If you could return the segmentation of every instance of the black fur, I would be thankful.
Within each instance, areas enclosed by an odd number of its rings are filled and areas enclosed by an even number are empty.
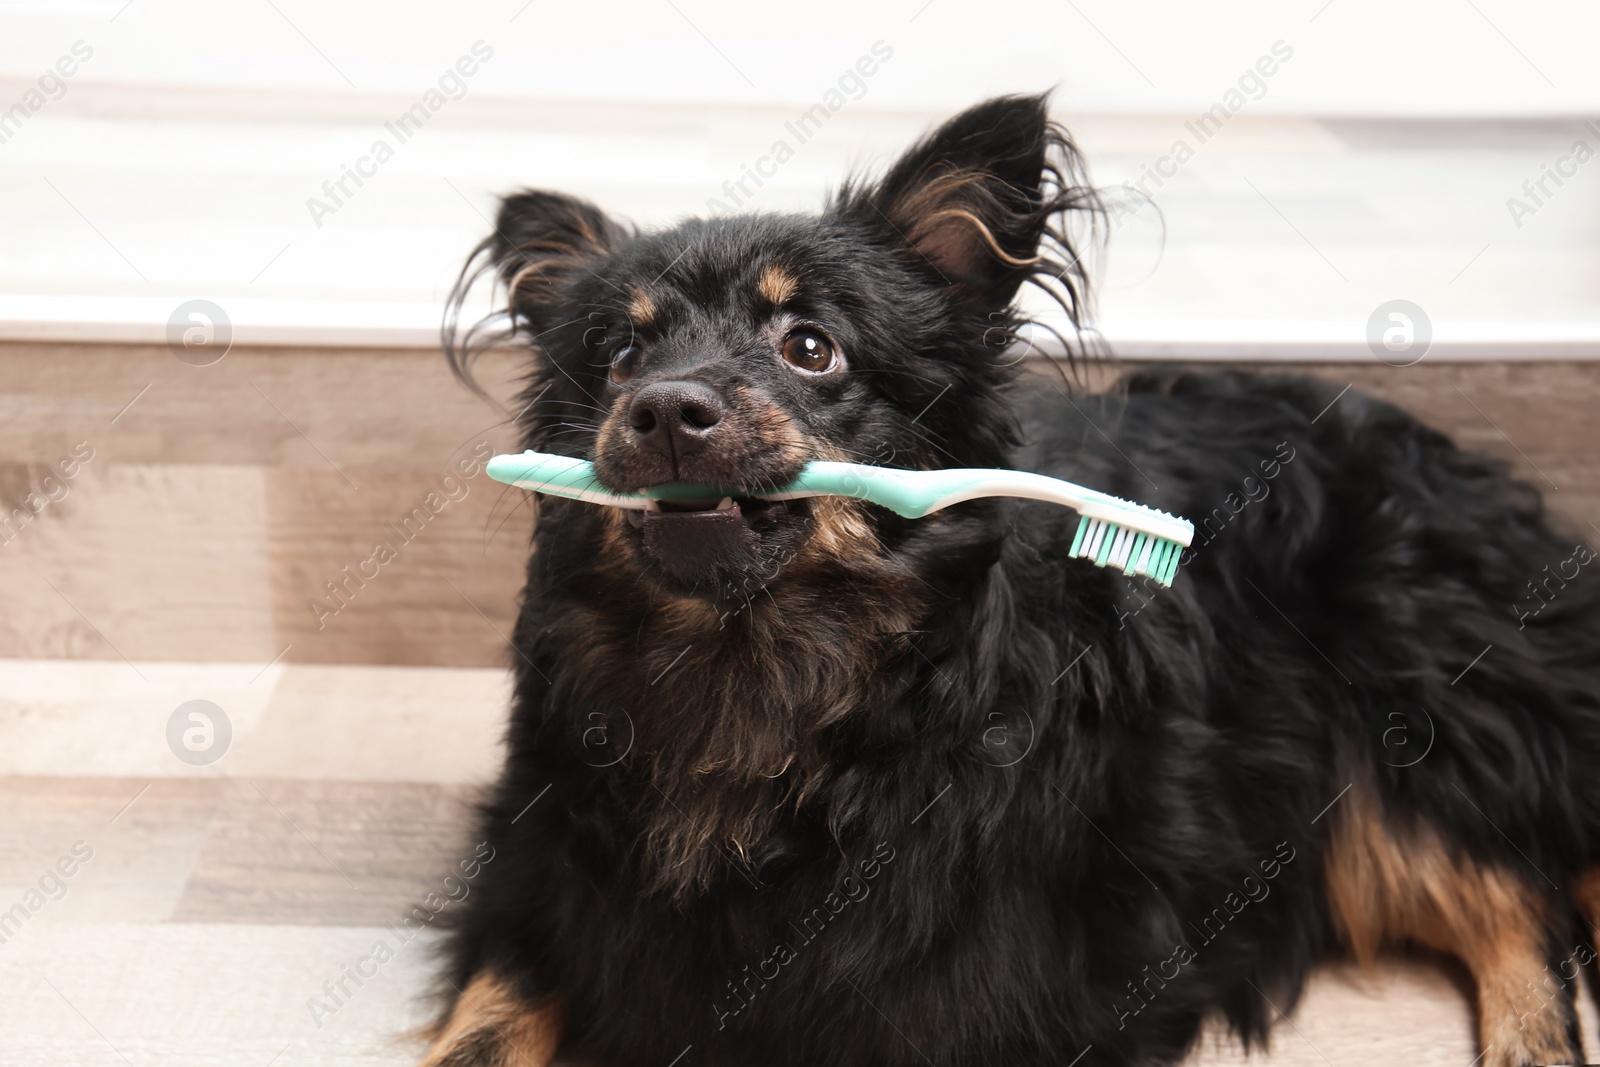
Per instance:
[[[1073,153],[1037,98],[1001,98],[954,119],[877,182],[849,186],[817,217],[723,217],[637,235],[583,202],[540,192],[509,197],[478,262],[516,284],[506,321],[539,352],[523,422],[528,447],[592,457],[601,421],[645,382],[669,375],[752,392],[784,412],[805,440],[886,466],[1015,466],[1072,480],[1192,518],[1201,531],[1169,591],[1066,557],[1077,515],[1054,505],[979,501],[915,522],[867,513],[878,552],[803,557],[827,517],[803,505],[766,518],[751,558],[688,589],[653,574],[648,554],[594,506],[544,500],[515,639],[516,693],[506,770],[481,820],[496,853],[450,945],[453,988],[488,970],[564,1007],[564,1055],[609,1067],[722,1064],[1071,1064],[1167,1063],[1184,1054],[1209,1010],[1254,1039],[1295,1002],[1311,966],[1336,947],[1322,880],[1327,833],[1347,785],[1367,782],[1392,823],[1432,826],[1456,856],[1519,873],[1565,917],[1568,880],[1600,860],[1600,579],[1587,566],[1523,621],[1530,583],[1576,550],[1547,526],[1537,492],[1389,405],[1312,380],[1235,373],[1139,372],[1108,395],[1074,397],[1004,354],[1021,321],[1012,306],[1019,284],[1059,277],[1075,313],[1085,292],[1066,223],[1094,216]],[[827,380],[799,378],[776,358],[755,272],[775,260],[800,279],[792,317],[827,328],[849,367]],[[612,386],[605,362],[623,340],[644,345],[639,378]],[[647,328],[629,323],[622,293],[653,280],[658,315]],[[751,471],[751,482],[791,474],[792,457]]]

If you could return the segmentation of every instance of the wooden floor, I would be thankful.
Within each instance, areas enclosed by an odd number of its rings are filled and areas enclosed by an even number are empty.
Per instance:
[[[444,875],[471,848],[464,817],[472,795],[496,768],[509,678],[500,670],[37,659],[0,661],[0,914],[21,903],[29,918],[0,945],[0,1062],[10,1067],[140,1067],[235,1064],[245,1067],[413,1063],[418,1051],[404,1033],[426,1019],[433,932],[402,941],[396,924],[431,893],[445,894]],[[1327,1067],[1395,1064],[1467,1067],[1474,1061],[1468,997],[1448,968],[1396,959],[1368,977],[1336,966],[1320,971],[1297,1014],[1277,1026],[1270,1055],[1252,1062]],[[233,738],[221,758],[203,767],[180,762],[167,745],[167,722],[179,704],[210,700],[228,716]],[[324,983],[338,983],[381,940],[395,953],[373,976],[330,996]],[[1238,1049],[1212,1032],[1192,1062],[1212,1067],[1243,1062]],[[1585,1001],[1587,1048],[1600,1052],[1590,1000]],[[68,878],[48,877],[76,846],[78,857]],[[663,1049],[663,1067],[680,1049]]]

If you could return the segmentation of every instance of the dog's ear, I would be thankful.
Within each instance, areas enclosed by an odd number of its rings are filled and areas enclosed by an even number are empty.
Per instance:
[[[495,269],[507,289],[509,311],[537,330],[547,328],[544,319],[558,299],[562,284],[587,261],[603,256],[617,247],[625,232],[594,204],[563,194],[527,189],[504,198],[496,219],[495,233],[487,240]]]
[[[1012,301],[1021,283],[1037,272],[1043,262],[1040,244],[1053,235],[1064,245],[1065,237],[1054,229],[1061,213],[1083,205],[1080,199],[1093,193],[1076,180],[1082,170],[1074,146],[1048,116],[1045,96],[1006,96],[988,100],[952,118],[906,152],[876,186],[844,196],[859,217],[870,221],[873,214],[915,253],[914,260],[947,285],[950,296],[984,310],[1003,308]]]
[[[494,232],[477,246],[458,278],[448,300],[442,338],[446,356],[456,377],[480,394],[484,392],[472,376],[471,365],[481,353],[511,335],[537,336],[552,327],[567,284],[587,263],[621,246],[629,232],[592,204],[560,193],[528,190],[505,197],[496,216]],[[463,328],[460,317],[471,290],[485,277],[494,277],[507,287],[507,306],[479,322]]]

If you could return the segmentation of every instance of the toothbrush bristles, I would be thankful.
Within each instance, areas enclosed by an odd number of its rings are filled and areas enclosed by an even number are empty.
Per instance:
[[[1088,559],[1099,566],[1114,567],[1131,576],[1145,575],[1168,587],[1172,585],[1183,549],[1178,543],[1103,520],[1082,517],[1079,522],[1068,557]]]

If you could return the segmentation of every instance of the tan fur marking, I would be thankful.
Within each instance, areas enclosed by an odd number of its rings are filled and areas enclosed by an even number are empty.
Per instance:
[[[508,306],[514,308],[517,297],[525,282],[549,270],[558,270],[570,261],[560,257],[553,257],[549,259],[532,262],[520,269],[511,279],[507,286]]]
[[[1004,263],[1013,266],[1028,266],[1040,263],[1043,257],[1038,254],[1025,259],[1021,259],[1011,256],[1002,249],[987,224],[971,211],[958,208],[948,208],[930,215],[918,229],[916,239],[919,243],[925,235],[938,229],[937,224],[950,219],[958,219],[971,225],[993,254]]]
[[[657,308],[651,296],[642,289],[631,288],[629,292],[629,298],[626,309],[635,326],[647,325],[653,321],[657,312]]]
[[[946,170],[930,179],[894,207],[895,216],[904,221],[914,222],[917,218],[959,201],[961,192],[970,186],[983,184],[986,176],[980,171],[957,169]]]
[[[865,563],[881,556],[881,547],[867,517],[866,505],[862,501],[839,497],[818,497],[810,500],[813,522],[813,537],[800,558],[805,562]],[[824,442],[818,442],[814,449],[816,459],[838,462],[850,462],[849,454]]]
[[[1600,931],[1600,867],[1593,867],[1579,875],[1574,881],[1570,892],[1572,898],[1592,927]]]
[[[1566,1016],[1534,992],[1547,975],[1544,952],[1551,919],[1546,900],[1523,879],[1499,868],[1478,866],[1449,854],[1432,830],[1422,829],[1398,836],[1385,822],[1370,795],[1353,790],[1334,826],[1326,859],[1327,889],[1335,926],[1360,963],[1370,966],[1382,945],[1411,941],[1457,957],[1470,969],[1477,984],[1480,1047],[1487,1050],[1482,1061],[1487,1067],[1520,1067],[1532,1063],[1569,1062],[1574,1051],[1567,1045]]]
[[[954,219],[971,226],[975,234],[995,257],[1008,265],[1018,267],[1035,265],[1043,260],[1039,253],[1025,259],[1012,256],[1003,249],[987,224],[976,212],[964,194],[968,187],[980,185],[989,178],[982,172],[958,169],[940,173],[896,207],[895,214],[909,226],[908,240],[936,261],[957,254],[964,239],[946,224]]]
[[[421,1067],[547,1067],[553,1058],[560,1039],[561,1021],[559,1009],[552,1005],[533,1007],[516,995],[509,982],[490,972],[475,977],[458,999],[451,1013],[427,1053]],[[470,1062],[451,1055],[471,1043],[485,1040],[490,1034],[499,1047],[489,1053],[490,1058],[477,1057]]]
[[[784,268],[774,265],[769,265],[763,270],[758,282],[758,292],[761,297],[774,305],[781,305],[792,299],[798,290],[798,280]]]
[[[878,554],[880,546],[866,518],[864,506],[861,502],[845,498],[821,497],[812,499],[813,543],[818,551],[832,560],[845,561],[870,559]]]
[[[623,509],[611,507],[600,508],[601,534],[603,554],[614,561],[624,559],[627,548],[625,539],[628,520]]]

